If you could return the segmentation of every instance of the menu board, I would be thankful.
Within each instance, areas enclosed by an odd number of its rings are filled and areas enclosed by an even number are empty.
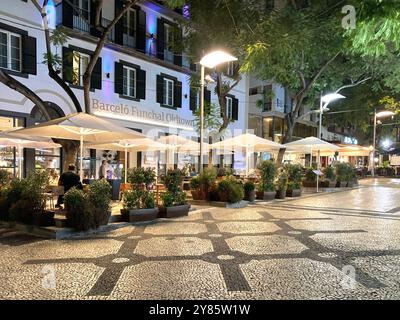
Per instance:
[[[400,156],[395,155],[393,156],[392,156],[390,160],[390,164],[393,166],[400,166]]]

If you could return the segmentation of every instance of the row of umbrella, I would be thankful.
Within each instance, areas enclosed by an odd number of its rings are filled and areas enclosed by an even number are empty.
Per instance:
[[[85,147],[93,149],[124,151],[127,158],[127,152],[138,151],[156,151],[173,150],[177,152],[199,153],[199,143],[176,135],[165,136],[156,141],[147,138],[142,134],[133,130],[122,127],[110,121],[85,113],[78,113],[26,128],[17,130],[0,135],[0,146],[12,146],[17,147],[21,150],[26,147],[33,148],[58,148],[62,146],[52,142],[51,138],[74,140],[80,140],[80,175],[83,179],[83,152]],[[339,147],[313,137],[283,145],[247,133],[210,145],[206,144],[206,149],[215,149],[225,151],[231,151],[241,148],[246,149],[246,172],[248,172],[248,157],[249,151],[254,152],[276,151],[283,148],[291,152],[311,153],[315,151],[336,151]]]

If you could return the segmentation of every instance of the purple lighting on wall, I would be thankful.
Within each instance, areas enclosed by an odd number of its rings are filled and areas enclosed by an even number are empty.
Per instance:
[[[190,17],[190,6],[189,4],[185,4],[182,9],[183,17],[189,19]]]

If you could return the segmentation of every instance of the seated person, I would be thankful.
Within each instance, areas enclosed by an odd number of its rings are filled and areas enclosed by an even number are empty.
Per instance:
[[[81,190],[83,189],[83,186],[80,180],[80,176],[75,172],[76,168],[74,164],[70,164],[68,168],[68,171],[63,173],[60,177],[58,184],[60,186],[64,186],[64,193],[65,193],[71,189],[71,188],[76,187]],[[58,208],[60,208],[64,201],[64,197],[59,195],[58,200],[56,206]]]

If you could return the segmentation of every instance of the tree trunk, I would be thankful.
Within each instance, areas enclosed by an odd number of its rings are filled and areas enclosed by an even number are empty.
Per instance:
[[[31,90],[23,84],[17,80],[13,78],[6,73],[1,70],[0,71],[0,82],[2,83],[11,89],[16,91],[18,92],[30,100],[40,109],[47,120],[51,120],[49,115],[45,104],[43,100]]]
[[[78,154],[79,153],[80,143],[81,142],[73,140],[57,139],[52,139],[57,143],[58,143],[62,146],[65,153],[65,158],[64,156],[62,167],[63,165],[63,171],[67,171],[70,164],[74,164],[76,167]]]

